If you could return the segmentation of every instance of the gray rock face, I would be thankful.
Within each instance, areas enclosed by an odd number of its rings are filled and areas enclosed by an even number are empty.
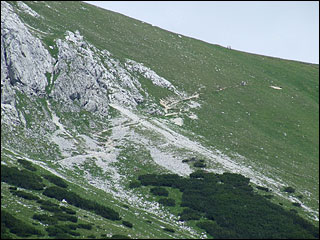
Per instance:
[[[92,112],[98,111],[99,114],[106,115],[108,112],[108,104],[111,102],[116,102],[127,105],[129,107],[135,107],[137,103],[143,100],[143,96],[139,93],[140,83],[135,79],[121,66],[120,62],[112,58],[110,53],[106,50],[102,51],[99,50],[89,43],[85,41],[78,31],[74,33],[67,31],[65,39],[59,39],[55,42],[59,50],[57,62],[54,68],[53,76],[57,76],[51,96],[57,100],[62,100],[67,103],[70,110],[76,110],[73,102],[78,101],[81,107]]]
[[[58,102],[63,103],[63,111],[77,112],[83,109],[91,112],[95,112],[103,116],[108,115],[109,103],[116,103],[127,108],[133,108],[146,101],[142,95],[148,96],[137,78],[139,74],[150,80],[155,85],[166,88],[174,92],[178,93],[173,85],[165,79],[159,76],[155,72],[141,64],[129,59],[122,63],[106,50],[100,50],[85,40],[78,30],[74,32],[67,31],[64,38],[55,40],[58,51],[57,60],[52,57],[39,38],[31,34],[27,25],[22,22],[15,11],[23,11],[35,18],[43,18],[24,3],[19,3],[16,10],[11,5],[5,2],[1,2],[1,105],[9,104],[15,107],[15,91],[17,90],[31,96],[43,97],[48,95]],[[12,108],[7,108],[6,113]],[[50,79],[46,78],[50,75]]]
[[[38,95],[45,94],[45,88],[47,84],[47,80],[45,74],[47,72],[51,73],[52,65],[54,60],[43,46],[40,40],[32,35],[9,4],[5,2],[1,2],[1,84],[6,87],[3,89],[4,93],[1,98],[1,104],[9,104],[13,99],[13,89],[17,89],[29,95],[37,94]]]

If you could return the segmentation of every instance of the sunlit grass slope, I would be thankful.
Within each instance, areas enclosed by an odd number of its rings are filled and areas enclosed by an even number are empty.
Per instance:
[[[31,8],[46,18],[39,20],[27,15],[20,14],[28,24],[42,31],[50,33],[42,39],[47,44],[52,46],[54,38],[62,38],[66,30],[74,31],[78,30],[90,42],[100,49],[106,49],[123,61],[127,58],[133,59],[146,65],[181,89],[189,93],[199,92],[202,107],[197,110],[198,120],[185,119],[184,128],[202,136],[203,143],[230,154],[237,153],[245,157],[249,161],[269,171],[273,171],[274,175],[283,179],[299,191],[307,191],[313,194],[313,199],[308,200],[312,206],[318,208],[319,188],[319,65],[286,60],[247,53],[229,49],[169,32],[134,19],[81,2],[26,2]],[[280,86],[281,90],[274,89],[269,86]],[[209,28],[208,31],[216,31]]]

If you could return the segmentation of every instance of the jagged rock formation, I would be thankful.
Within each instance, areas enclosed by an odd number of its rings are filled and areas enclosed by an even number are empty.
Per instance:
[[[45,88],[47,84],[47,80],[45,74],[47,72],[51,73],[52,65],[54,60],[38,38],[34,37],[15,13],[10,5],[5,2],[1,2],[1,87],[2,91],[1,98],[1,104],[12,104],[14,101],[14,88],[29,95],[34,95],[41,96],[45,95]]]
[[[58,52],[57,59],[52,57],[39,38],[32,35],[27,27],[20,19],[8,3],[2,1],[1,28],[1,78],[2,90],[1,101],[3,105],[15,103],[14,91],[18,90],[30,96],[35,95],[39,97],[50,97],[59,102],[63,102],[64,111],[78,112],[81,108],[91,112],[96,112],[103,116],[108,115],[108,103],[118,103],[133,109],[145,100],[141,93],[147,94],[136,77],[137,73],[142,75],[156,85],[178,93],[174,86],[167,80],[159,76],[155,72],[141,64],[129,59],[123,64],[118,60],[113,58],[111,53],[106,50],[100,50],[85,40],[79,31],[73,32],[67,31],[64,39],[55,39],[55,46],[48,46]],[[36,13],[32,11],[32,16],[39,17]],[[31,11],[24,3],[24,9]]]

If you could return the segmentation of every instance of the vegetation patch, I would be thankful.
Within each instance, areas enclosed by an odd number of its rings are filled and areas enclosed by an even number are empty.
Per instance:
[[[57,176],[49,174],[46,174],[42,175],[43,177],[52,183],[58,186],[63,188],[67,188],[68,186],[68,184],[61,178]]]
[[[119,234],[115,234],[113,235],[112,235],[111,239],[131,239],[131,238],[125,235]]]
[[[36,202],[42,205],[53,206],[58,206],[58,204],[56,204],[48,200],[46,200],[40,199]]]
[[[62,210],[57,206],[40,205],[40,208],[47,211],[51,212],[56,213],[62,212]]]
[[[168,232],[173,233],[175,232],[174,229],[168,227],[164,227],[166,228],[163,228],[163,230]]]
[[[80,236],[80,233],[73,231],[70,229],[70,225],[53,225],[55,226],[50,226],[46,228],[46,232],[47,231],[49,236],[51,237],[62,238],[60,239],[70,238],[70,235],[75,236]]]
[[[301,207],[301,204],[297,202],[293,202],[292,205],[296,207]]]
[[[314,239],[319,237],[318,229],[315,226],[291,211],[286,210],[280,206],[269,201],[264,197],[254,192],[252,187],[249,185],[250,179],[238,174],[230,173],[216,174],[212,173],[196,172],[196,174],[190,174],[190,178],[184,178],[177,175],[168,174],[160,175],[152,174],[140,175],[138,178],[142,185],[161,186],[165,186],[177,188],[182,192],[181,207],[188,207],[179,214],[181,220],[198,220],[203,216],[203,220],[197,222],[197,226],[204,229],[208,233],[217,239],[234,238],[240,238],[244,239],[255,238],[310,238]],[[165,203],[169,199],[161,198]],[[194,176],[201,176],[200,178]]]
[[[60,206],[60,209],[68,214],[73,215],[77,214],[75,213],[77,212],[69,208],[62,206]]]
[[[8,212],[4,210],[1,210],[1,239],[11,238],[8,232],[15,234],[20,237],[29,237],[33,235],[42,236],[43,236],[43,233],[37,229],[30,225],[23,222],[12,215]]]
[[[290,193],[294,193],[295,191],[295,189],[294,188],[289,186],[290,187],[286,187],[282,190],[285,192]]]
[[[51,215],[43,214],[34,214],[32,218],[41,222],[45,224],[53,225],[58,223],[58,219],[55,217]]]
[[[52,186],[54,187],[47,187],[43,193],[46,196],[57,199],[61,201],[64,199],[70,204],[83,209],[91,211],[101,216],[111,220],[120,220],[120,218],[119,213],[110,208],[97,203],[97,202],[90,200],[85,199],[81,197],[75,193],[56,186]]]
[[[59,205],[52,202],[48,200],[39,200],[36,202],[40,203],[40,208],[47,211],[55,213],[63,212],[63,211],[59,206]]]
[[[5,165],[1,165],[1,180],[2,182],[6,182],[13,185],[27,189],[38,190],[43,190],[44,186],[45,186],[42,182],[42,178],[36,174],[31,171],[27,170],[20,170],[16,167],[9,167]]]
[[[171,206],[169,207],[174,206],[176,205],[176,204],[174,199],[170,198],[160,198],[158,201],[159,203],[165,206]]]
[[[75,224],[78,220],[78,217],[77,216],[73,216],[65,213],[59,212],[55,212],[54,217],[55,217],[60,221],[68,221],[75,222]]]
[[[256,188],[263,191],[268,192],[270,191],[270,189],[265,187],[259,186],[256,187]]]
[[[11,191],[12,194],[23,198],[29,200],[37,200],[40,198],[30,193],[23,191]]]
[[[122,221],[122,224],[127,227],[130,228],[134,227],[133,226],[133,224],[131,222],[127,221]]]
[[[138,181],[132,181],[131,183],[130,181],[129,188],[133,189],[131,188],[137,188],[141,186],[141,183]]]
[[[201,217],[201,213],[193,209],[189,208],[185,208],[179,215],[180,215],[180,221],[197,220],[199,220]]]
[[[204,178],[206,173],[204,170],[197,170],[195,171],[190,174],[190,178]]]
[[[79,228],[90,230],[92,229],[92,224],[88,223],[88,224],[81,223],[76,226]]]
[[[155,188],[151,188],[150,191],[153,195],[162,196],[163,196],[167,197],[169,194],[169,193],[165,188],[161,187],[153,187]]]
[[[206,166],[206,164],[205,163],[201,161],[198,161],[194,163],[193,166],[199,168],[205,168]]]
[[[18,159],[17,161],[25,168],[31,171],[36,171],[37,169],[38,168],[34,167],[32,163],[26,160],[22,159]]]

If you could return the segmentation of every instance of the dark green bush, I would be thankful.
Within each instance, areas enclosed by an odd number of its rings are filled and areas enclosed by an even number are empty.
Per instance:
[[[62,206],[61,205],[60,209],[68,214],[73,215],[77,214],[75,213],[77,212],[69,208]]]
[[[42,178],[40,177],[36,174],[28,170],[20,170],[16,167],[9,167],[5,165],[1,165],[1,180],[2,182],[6,182],[13,185],[27,189],[38,190],[43,190],[44,186],[45,186],[42,182]]]
[[[48,234],[50,237],[55,236],[60,233],[62,234],[66,234],[64,231],[55,225],[56,226],[50,226],[46,228],[46,230],[48,233]]]
[[[69,239],[73,237],[71,236],[76,236],[76,237],[80,236],[80,233],[72,230],[75,230],[77,225],[71,224],[66,224],[64,225],[60,225],[50,226],[45,230],[47,231],[49,236],[51,237],[55,237],[57,240],[59,236],[61,240],[62,239]]]
[[[55,213],[62,212],[62,210],[57,206],[40,205],[40,208],[47,211]]]
[[[52,212],[62,212],[62,209],[60,209],[59,205],[52,202],[48,200],[43,200],[41,199],[36,202],[40,203],[40,208],[47,211]]]
[[[117,234],[113,235],[112,235],[111,239],[131,239],[131,238],[125,235]]]
[[[45,214],[34,214],[32,218],[41,222],[45,224],[53,225],[58,223],[58,219],[54,216],[52,216]]]
[[[164,228],[163,229],[163,230],[169,232],[174,233],[175,232],[174,229],[166,227]]]
[[[175,206],[175,200],[171,198],[162,198],[158,200],[159,203],[165,206]]]
[[[250,180],[251,179],[247,178],[240,174],[232,173],[231,173],[226,172],[221,175],[218,176],[218,177],[220,180],[222,182],[229,185],[230,186],[236,187],[247,186],[249,184]]]
[[[65,226],[67,227],[71,230],[75,230],[79,227],[78,226],[77,224],[66,224]]]
[[[67,195],[69,199],[72,199],[72,201],[76,201],[76,198],[81,197],[76,194],[72,192],[68,192],[67,190],[60,187],[55,186],[49,187],[44,190],[43,195],[53,198],[58,199],[56,200],[62,201]]]
[[[138,176],[142,185],[161,186],[166,186],[178,188],[182,192],[181,207],[187,207],[193,210],[183,211],[180,215],[182,220],[197,218],[200,216],[209,220],[201,222],[197,225],[204,229],[215,238],[226,238],[255,239],[259,238],[272,239],[291,239],[295,238],[308,239],[319,239],[319,230],[312,224],[293,212],[286,210],[280,206],[271,202],[265,197],[253,191],[253,188],[249,185],[250,179],[239,174],[227,173],[221,174],[208,173],[201,175],[200,179],[196,177],[184,178],[172,175],[159,175],[151,174]],[[167,203],[165,198],[158,202]]]
[[[16,218],[5,210],[1,210],[1,235],[3,230],[3,236],[1,237],[7,237],[8,235],[8,230],[12,233],[13,233],[20,237],[29,237],[33,235],[43,236],[43,233],[31,225],[27,224],[20,220]]]
[[[80,236],[80,233],[74,231],[70,231],[69,234],[73,236]]]
[[[77,224],[78,228],[80,228],[90,230],[92,229],[92,224],[78,224],[78,226]]]
[[[76,236],[80,236],[80,234],[76,232],[71,230],[70,225],[53,225],[55,226],[50,226],[46,228],[46,232],[47,231],[49,236],[58,238],[59,237],[63,239],[68,239],[72,237],[70,235]]]
[[[60,200],[60,201],[64,199],[70,204],[83,209],[91,211],[101,216],[111,220],[120,220],[120,218],[119,213],[108,207],[101,205],[94,201],[85,199],[81,197],[75,193],[62,188],[55,186],[51,186],[53,187],[49,187],[42,193],[46,196]]]
[[[203,162],[199,161],[196,162],[192,165],[195,167],[201,168],[205,168],[206,166],[207,165]]]
[[[285,187],[283,191],[290,193],[294,193],[295,191],[295,189],[291,187]]]
[[[169,194],[169,193],[165,188],[161,187],[153,187],[155,188],[151,188],[150,191],[152,194],[160,196],[166,196],[166,198]]]
[[[30,193],[22,191],[11,191],[12,194],[28,200],[37,200],[40,198]]]
[[[145,186],[149,185],[156,186],[164,186],[175,187],[179,187],[182,182],[183,184],[183,178],[176,174],[165,174],[161,175],[151,174],[147,174],[145,175],[141,175],[137,178],[140,180],[141,184]]]
[[[137,188],[141,186],[141,183],[138,181],[132,181],[131,183],[130,181],[129,188],[133,189],[131,188]]]
[[[199,220],[201,218],[201,214],[199,212],[189,208],[185,208],[179,215],[180,215],[180,221],[197,220]]]
[[[269,188],[264,187],[260,186],[257,186],[256,188],[263,191],[268,192],[270,191]]]
[[[57,176],[48,174],[46,175],[42,175],[43,177],[52,183],[58,186],[63,188],[67,188],[68,186],[66,182],[61,178]]]
[[[145,175],[140,175],[138,178],[139,181],[140,179],[141,184],[146,186],[147,185],[151,185],[158,186],[159,184],[158,175],[154,174],[147,174]]]
[[[183,163],[188,162],[193,162],[198,160],[194,157],[190,157],[192,158],[182,160],[182,162],[185,162]]]
[[[271,199],[275,196],[271,195],[264,195],[264,197],[268,199]]]
[[[60,221],[66,221],[77,222],[78,220],[79,219],[75,216],[71,216],[71,215],[60,212],[55,212],[54,217],[55,217]]]
[[[208,233],[213,236],[217,239],[233,239],[238,238],[236,233],[233,230],[220,227],[217,223],[210,221],[203,221],[205,222],[201,222],[197,223],[197,226],[203,229]]]
[[[26,160],[22,159],[18,159],[17,161],[25,168],[31,171],[35,171],[37,170],[33,165],[32,163]]]
[[[46,200],[40,199],[36,202],[42,205],[50,206],[54,206],[58,207],[59,205],[54,203],[49,200]]]
[[[195,171],[189,175],[191,179],[192,178],[205,178],[205,177],[207,173],[203,170],[197,170]]]
[[[293,202],[292,205],[297,207],[301,207],[301,204],[297,202]]]
[[[134,227],[133,226],[133,224],[128,221],[122,221],[122,224],[127,227],[130,228]]]

